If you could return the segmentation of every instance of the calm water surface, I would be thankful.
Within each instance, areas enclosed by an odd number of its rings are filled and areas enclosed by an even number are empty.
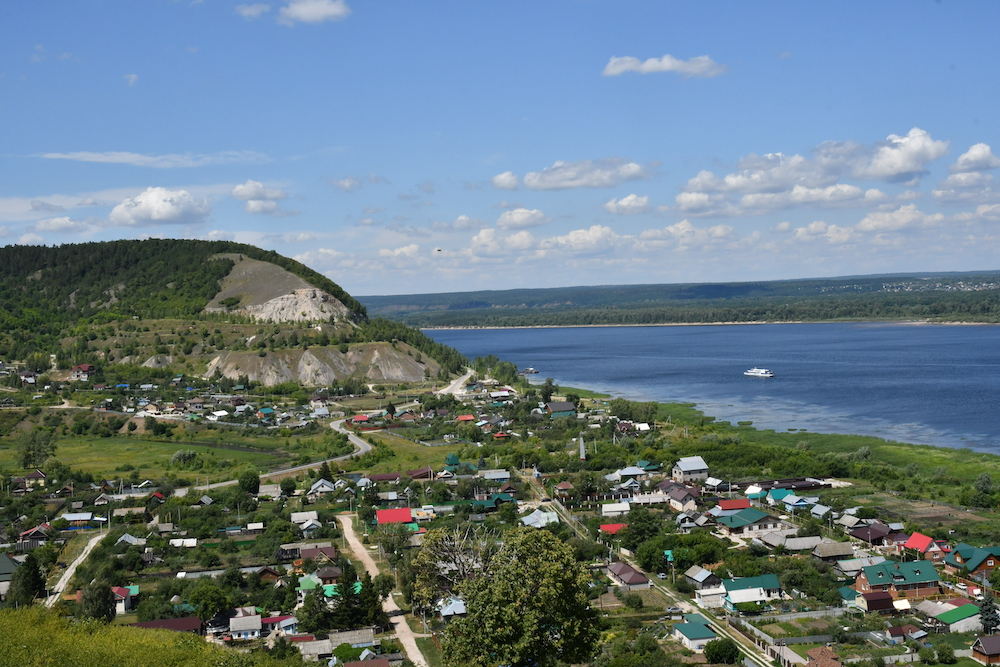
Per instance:
[[[550,376],[558,383],[606,392],[632,399],[696,403],[705,413],[730,422],[752,420],[756,427],[872,435],[905,442],[970,448],[1000,454],[1000,326],[959,326],[835,323],[720,326],[620,327],[529,329],[429,330],[425,333],[471,357],[493,354],[523,367],[538,368],[537,382]],[[754,366],[770,368],[776,375],[771,379],[745,377],[743,371]]]

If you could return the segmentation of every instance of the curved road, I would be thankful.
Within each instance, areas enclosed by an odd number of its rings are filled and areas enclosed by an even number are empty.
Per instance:
[[[416,643],[414,634],[407,623],[405,617],[391,595],[383,601],[383,609],[388,615],[395,629],[395,633],[411,662],[418,667],[427,667],[427,663],[419,649]],[[374,579],[380,573],[376,564],[367,550],[357,537],[353,527],[353,515],[341,515],[336,518],[341,522],[345,536],[355,556],[365,567],[370,576]]]

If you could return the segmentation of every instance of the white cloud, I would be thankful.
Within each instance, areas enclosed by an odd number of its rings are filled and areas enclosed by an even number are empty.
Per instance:
[[[50,218],[37,221],[34,226],[35,231],[56,232],[80,232],[85,231],[91,227],[87,224],[79,221],[75,221],[66,216],[61,217]]]
[[[728,240],[732,237],[734,230],[730,225],[717,225],[709,227],[696,227],[686,219],[662,229],[644,230],[639,237],[645,240],[672,240],[682,249],[698,246],[704,246],[722,241]]]
[[[945,217],[941,214],[928,215],[918,210],[916,204],[907,204],[893,211],[879,211],[873,212],[860,221],[856,227],[857,231],[874,232],[896,231],[915,226],[927,226],[941,222]]]
[[[80,207],[99,206],[100,202],[92,197],[86,197],[78,202],[75,207]]]
[[[797,185],[808,187],[821,187],[835,183],[838,175],[830,170],[820,161],[810,160],[800,155],[787,156],[781,153],[771,153],[760,156],[751,154],[740,160],[737,166],[738,171],[728,174],[722,180],[709,171],[703,170],[695,177],[689,180],[683,189],[688,192],[723,192],[746,193],[779,192]]]
[[[630,71],[643,74],[663,72],[675,72],[686,78],[694,77],[707,78],[718,76],[726,71],[726,67],[715,62],[707,55],[695,57],[685,61],[667,54],[659,58],[650,58],[644,61],[634,57],[612,57],[602,72],[602,76],[617,76]]]
[[[394,249],[383,249],[379,250],[379,257],[391,257],[395,258],[402,257],[412,258],[419,254],[419,245],[415,244],[411,244]]]
[[[491,182],[495,188],[513,190],[518,188],[519,180],[517,176],[511,170],[492,177]]]
[[[649,208],[649,196],[639,196],[635,194],[630,194],[620,199],[613,199],[605,203],[603,206],[608,212],[618,214],[637,214],[646,212]]]
[[[236,235],[232,232],[227,230],[213,230],[205,234],[204,238],[208,240],[216,240],[233,241],[236,239]]]
[[[39,245],[44,244],[44,239],[40,236],[36,234],[32,233],[26,233],[19,237],[17,243],[21,245]]]
[[[432,229],[437,232],[448,232],[472,230],[473,229],[482,229],[488,225],[485,221],[465,215],[459,215],[452,223],[436,221],[432,225]]]
[[[966,153],[962,154],[950,168],[951,173],[969,172],[992,169],[1000,167],[1000,159],[992,153],[991,147],[984,143],[978,143],[970,147]]]
[[[831,206],[836,205],[865,205],[885,201],[888,197],[878,189],[864,190],[857,186],[845,184],[838,184],[820,188],[812,188],[796,185],[789,191],[778,193],[756,193],[743,195],[739,203],[743,208],[770,211],[805,205]]]
[[[262,3],[236,5],[235,11],[247,20],[252,20],[258,18],[271,9],[270,5]]]
[[[535,246],[536,240],[530,232],[523,230],[502,238],[495,229],[488,228],[482,230],[470,240],[470,249],[474,255],[483,256],[498,256],[523,253]]]
[[[36,199],[30,202],[31,209],[34,211],[45,212],[61,212],[66,210],[65,207]]]
[[[197,199],[185,190],[172,191],[161,187],[149,187],[142,193],[133,198],[127,198],[112,210],[108,220],[115,226],[135,226],[150,225],[162,223],[181,224],[197,221],[207,216],[211,210],[208,199]]]
[[[253,199],[246,201],[244,209],[247,213],[258,214],[272,215],[278,213],[279,210],[276,202],[271,200],[260,200]]]
[[[232,197],[239,200],[281,200],[287,198],[287,193],[281,189],[273,188],[266,188],[263,183],[257,181],[249,180],[244,183],[235,186],[230,193]]]
[[[945,155],[949,145],[949,141],[935,141],[925,130],[914,127],[905,136],[891,135],[883,142],[876,144],[874,153],[868,161],[855,169],[855,175],[864,178],[872,178],[889,182],[915,183],[926,172],[926,164]]]
[[[499,217],[497,221],[497,227],[501,229],[523,229],[537,227],[544,224],[547,220],[546,216],[542,211],[535,209],[520,208],[503,212]]]
[[[856,235],[853,229],[848,227],[842,227],[835,225],[831,225],[823,221],[815,221],[804,227],[796,228],[793,233],[793,238],[798,241],[811,241],[817,239],[823,239],[829,243],[838,245],[846,243],[856,239]]]
[[[38,156],[47,159],[58,159],[96,163],[125,164],[133,166],[156,168],[179,168],[226,164],[253,163],[262,162],[268,159],[263,154],[247,151],[229,151],[209,155],[187,154],[147,155],[128,152],[115,152],[92,152],[48,153]]]
[[[123,75],[123,78],[129,87],[135,86],[139,78],[139,75],[132,73],[134,74],[129,74]]]
[[[330,183],[336,188],[345,192],[352,192],[358,189],[362,186],[362,182],[357,178],[353,176],[349,176],[339,180],[330,179]]]
[[[543,190],[585,187],[589,188],[612,187],[629,180],[644,178],[647,174],[647,168],[634,162],[628,162],[615,158],[594,161],[588,160],[573,162],[556,161],[553,165],[538,172],[531,172],[525,175],[523,181],[526,187]]]
[[[297,22],[308,23],[317,23],[342,20],[348,17],[351,11],[344,0],[289,0],[288,4],[280,8],[278,22],[284,25],[291,26]]]
[[[549,238],[542,241],[540,245],[543,249],[558,248],[576,254],[591,254],[598,251],[603,252],[610,251],[622,242],[625,238],[615,233],[609,226],[594,225],[589,228],[574,230],[564,235]]]
[[[730,216],[737,215],[741,212],[729,202],[727,196],[723,194],[710,194],[702,192],[681,192],[675,198],[678,210],[690,215],[703,216]],[[660,212],[666,212],[670,210],[668,206],[660,206]]]
[[[995,204],[989,205],[985,204],[977,207],[975,212],[976,216],[993,220],[1000,220],[1000,204]]]

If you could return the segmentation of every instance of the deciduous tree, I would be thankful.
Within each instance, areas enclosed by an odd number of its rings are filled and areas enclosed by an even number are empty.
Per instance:
[[[713,664],[735,664],[739,657],[739,648],[735,641],[727,637],[710,641],[705,645],[704,652],[705,657],[708,663]]]
[[[547,531],[524,528],[516,528],[504,534],[504,544],[489,560],[478,575],[462,586],[468,615],[449,624],[442,649],[445,663],[453,666],[495,667],[500,665],[546,667],[562,662],[571,663],[588,662],[593,655],[599,635],[599,619],[588,603],[587,592],[588,577],[573,558],[571,549]]]
[[[84,587],[81,598],[80,611],[82,617],[93,618],[107,623],[113,620],[116,614],[114,593],[110,585],[102,581],[94,581]]]

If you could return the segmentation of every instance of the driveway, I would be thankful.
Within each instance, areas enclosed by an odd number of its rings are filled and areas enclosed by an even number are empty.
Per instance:
[[[85,560],[96,546],[108,533],[100,532],[90,539],[84,549],[68,567],[53,588],[50,596],[45,603],[46,607],[52,607],[60,598],[66,587],[72,579],[78,566]]]

